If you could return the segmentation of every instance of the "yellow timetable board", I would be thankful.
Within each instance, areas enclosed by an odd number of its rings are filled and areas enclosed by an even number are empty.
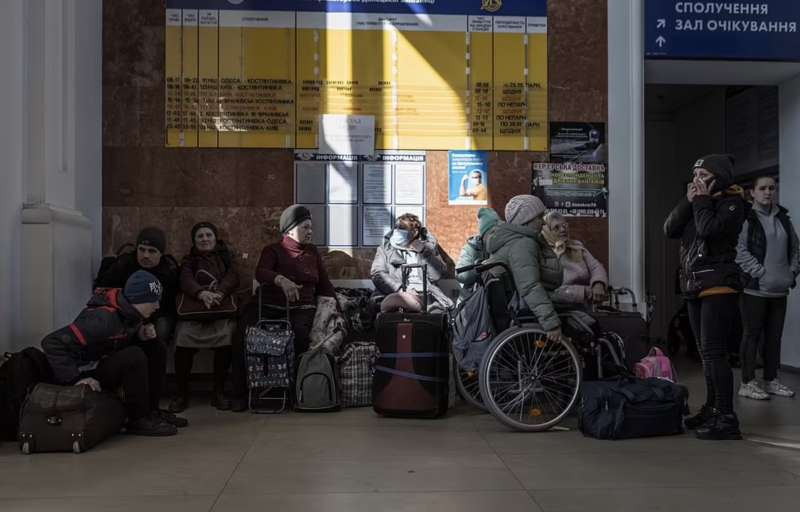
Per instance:
[[[382,150],[517,150],[546,151],[548,142],[547,49],[547,17],[442,14],[317,12],[180,9],[166,9],[166,145],[170,147],[244,147],[317,149],[320,117],[325,114],[366,115],[375,117],[375,148]]]

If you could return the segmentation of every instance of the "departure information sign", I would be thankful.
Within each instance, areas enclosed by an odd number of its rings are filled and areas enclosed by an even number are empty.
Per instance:
[[[375,149],[463,149],[547,151],[548,138],[547,37],[547,0],[166,0],[166,145],[172,147],[260,147],[314,149],[319,147],[319,120],[325,114],[375,116]]]

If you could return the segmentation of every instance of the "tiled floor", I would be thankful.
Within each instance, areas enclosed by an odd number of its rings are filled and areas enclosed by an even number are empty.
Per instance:
[[[796,511],[800,502],[800,451],[766,443],[800,444],[800,399],[738,403],[744,430],[752,440],[740,442],[700,442],[690,436],[610,442],[587,439],[574,431],[524,435],[508,431],[489,416],[460,405],[446,419],[431,421],[379,419],[368,409],[348,410],[335,414],[264,416],[216,412],[203,404],[187,411],[192,425],[173,438],[153,439],[120,436],[83,455],[61,454],[21,455],[13,444],[0,444],[0,511],[143,511],[147,512],[216,511],[383,511],[594,511]],[[693,389],[692,405],[703,400],[698,372],[683,365],[681,377]],[[800,390],[799,376],[787,376],[785,380]]]

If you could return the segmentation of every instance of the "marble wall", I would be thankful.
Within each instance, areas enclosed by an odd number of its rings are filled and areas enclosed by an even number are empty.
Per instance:
[[[251,275],[262,246],[278,238],[278,220],[281,210],[292,202],[293,158],[291,151],[246,149],[168,149],[164,147],[164,0],[105,0],[103,16],[103,247],[107,254],[122,244],[134,240],[139,229],[147,225],[161,225],[168,233],[168,251],[180,257],[190,248],[189,229],[198,220],[210,220],[219,226],[222,233],[240,252],[245,272]],[[549,0],[549,60],[550,120],[607,122],[607,39],[606,0]],[[428,225],[440,240],[444,251],[455,261],[466,238],[475,232],[477,207],[447,205],[447,152],[428,151]],[[530,190],[530,161],[546,161],[546,153],[516,152],[494,152],[490,154],[490,203],[501,212],[509,197]],[[373,251],[359,249],[350,252],[336,251],[325,256],[333,278],[367,278]],[[603,263],[608,259],[608,227],[606,219],[574,219],[571,224],[574,237],[582,240]]]

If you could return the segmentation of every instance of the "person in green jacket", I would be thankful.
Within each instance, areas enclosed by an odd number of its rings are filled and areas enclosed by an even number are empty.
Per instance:
[[[539,198],[531,195],[519,195],[512,198],[507,204],[505,210],[506,223],[498,224],[486,238],[485,242],[492,261],[505,263],[511,271],[516,292],[521,300],[533,313],[542,329],[547,332],[548,339],[555,341],[561,338],[561,322],[548,294],[558,288],[562,282],[562,270],[557,255],[551,250],[541,234],[546,207]]]
[[[478,218],[479,234],[470,237],[462,249],[459,258],[456,269],[476,264],[488,257],[488,252],[485,247],[484,238],[490,230],[500,223],[500,217],[494,209],[490,208],[481,208],[478,212]],[[463,299],[471,294],[477,281],[479,276],[475,270],[468,271],[456,274],[456,278],[461,286],[460,298]]]

